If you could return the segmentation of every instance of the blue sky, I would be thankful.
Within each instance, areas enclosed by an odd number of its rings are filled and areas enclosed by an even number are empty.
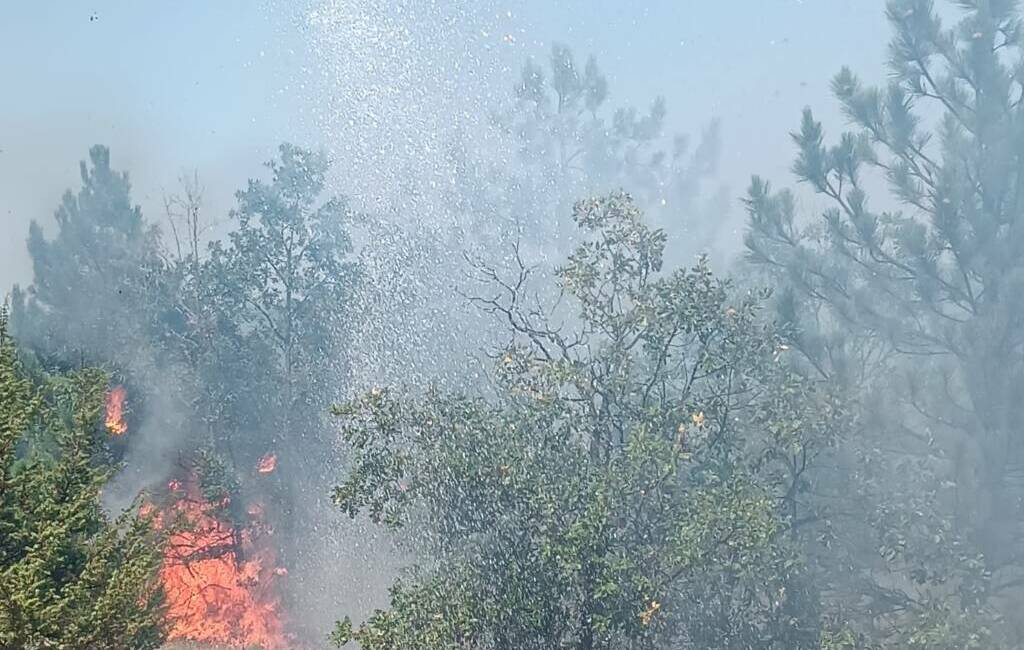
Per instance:
[[[302,84],[303,70],[315,69],[322,54],[312,49],[302,22],[304,11],[319,0],[288,1],[194,0],[157,1],[99,0],[85,1],[7,0],[0,26],[0,78],[3,84],[0,129],[0,287],[29,280],[24,240],[30,218],[48,221],[63,189],[77,184],[77,164],[91,144],[101,142],[112,146],[115,166],[131,171],[138,201],[152,218],[158,216],[163,191],[173,189],[179,172],[197,167],[206,183],[209,210],[227,211],[232,195],[284,139],[315,146],[324,136],[309,114],[324,89]],[[796,125],[802,106],[813,104],[836,132],[841,122],[828,95],[828,79],[845,63],[872,79],[882,79],[887,33],[881,0],[762,0],[706,1],[514,0],[494,3],[495,9],[507,9],[519,38],[516,59],[532,53],[545,57],[553,39],[566,42],[581,54],[593,52],[610,77],[613,102],[647,105],[656,94],[665,94],[675,129],[694,132],[713,115],[721,118],[725,143],[723,174],[737,195],[752,172],[784,181],[792,152],[786,133]]]

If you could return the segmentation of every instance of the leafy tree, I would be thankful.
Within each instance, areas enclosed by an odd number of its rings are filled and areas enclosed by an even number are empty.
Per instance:
[[[655,99],[647,112],[621,105],[630,99],[617,97],[594,56],[580,62],[567,45],[555,44],[546,60],[526,62],[520,77],[479,129],[457,130],[445,144],[439,166],[426,182],[417,182],[421,175],[410,174],[396,203],[416,210],[399,214],[396,223],[385,214],[367,223],[366,239],[374,244],[360,250],[367,279],[359,294],[360,317],[367,324],[354,333],[364,366],[356,368],[374,379],[461,382],[479,369],[473,360],[448,353],[455,348],[473,352],[493,346],[486,320],[469,308],[451,280],[465,275],[463,256],[467,251],[502,255],[516,246],[526,263],[553,266],[573,249],[576,229],[567,217],[576,198],[627,188],[654,224],[663,227],[670,240],[665,252],[670,263],[692,264],[696,254],[715,249],[730,208],[727,189],[715,181],[721,142],[717,121],[708,125],[696,143],[684,135],[667,132],[668,109],[663,99]],[[493,263],[515,266],[510,255]]]
[[[147,518],[126,514],[111,522],[100,505],[100,491],[112,474],[96,438],[107,383],[105,376],[91,369],[48,379],[42,386],[34,384],[23,367],[7,329],[7,309],[0,313],[0,648],[74,648],[98,650],[104,648],[156,648],[163,641],[162,601],[157,575],[162,550]]]
[[[568,217],[575,199],[624,188],[631,191],[654,224],[663,227],[669,238],[668,262],[691,264],[697,253],[715,249],[730,207],[727,190],[715,180],[721,143],[717,122],[709,124],[697,142],[668,131],[666,102],[656,99],[648,111],[628,107],[630,99],[617,96],[593,56],[580,61],[567,46],[558,44],[544,60],[526,62],[520,78],[488,115],[455,121],[464,125],[443,142],[437,168],[426,174],[403,174],[393,203],[401,207],[395,217],[382,213],[367,224],[366,240],[374,244],[360,249],[366,278],[359,293],[360,318],[366,324],[353,333],[363,363],[355,369],[374,380],[454,383],[473,376],[479,367],[469,357],[449,354],[452,349],[475,351],[493,346],[485,318],[469,309],[460,291],[453,291],[453,279],[464,276],[464,253],[504,254],[516,245],[526,263],[553,266],[573,249],[576,230]],[[511,255],[502,260],[488,258],[498,265],[515,265]]]
[[[391,605],[356,627],[346,618],[333,637],[340,644],[354,639],[362,648],[811,648],[819,645],[816,600],[789,532],[802,513],[795,510],[804,466],[827,446],[836,421],[845,418],[843,407],[786,368],[781,338],[758,317],[763,295],[748,295],[733,303],[728,284],[715,279],[703,263],[688,271],[660,272],[666,234],[643,225],[640,211],[626,194],[578,202],[573,213],[585,239],[556,275],[569,304],[547,308],[528,299],[530,271],[523,265],[511,280],[482,264],[476,267],[489,290],[475,302],[507,327],[508,344],[496,354],[491,389],[484,395],[449,394],[434,390],[420,397],[379,388],[338,409],[354,459],[334,497],[352,517],[361,512],[400,531],[424,561],[392,587]]]
[[[884,88],[866,87],[846,68],[835,77],[832,87],[854,129],[826,146],[822,127],[807,108],[794,139],[800,151],[793,169],[799,179],[832,203],[820,218],[805,225],[796,216],[793,194],[773,191],[756,177],[749,191],[750,230],[747,242],[753,264],[774,274],[781,287],[779,304],[808,373],[849,386],[862,402],[863,420],[835,460],[841,469],[818,474],[815,490],[833,505],[819,508],[836,527],[840,558],[832,585],[846,604],[867,614],[868,626],[909,647],[993,647],[1002,641],[1015,648],[1024,640],[1020,617],[997,618],[991,610],[1019,611],[1024,561],[1019,548],[1024,512],[1019,476],[1024,466],[1024,439],[1018,434],[1022,411],[1024,331],[1024,240],[1022,228],[1024,157],[1021,15],[1014,1],[959,2],[960,20],[947,29],[929,0],[891,0],[886,11],[895,34],[889,47],[892,81]],[[889,196],[871,203],[868,190],[879,177],[889,184]]]
[[[239,479],[253,478],[259,460],[272,454],[277,465],[269,475],[260,475],[258,485],[271,490],[272,512],[280,529],[289,531],[290,552],[302,551],[300,523],[312,518],[298,516],[295,492],[327,490],[326,468],[333,452],[324,417],[342,376],[343,343],[350,296],[358,276],[355,264],[349,260],[351,245],[346,229],[351,214],[342,198],[322,198],[328,165],[325,155],[283,143],[279,158],[266,164],[272,174],[270,181],[250,180],[246,189],[237,192],[238,206],[230,215],[237,225],[225,241],[212,242],[207,258],[196,264],[186,259],[181,309],[186,325],[183,349],[199,379],[198,408],[209,424],[211,448],[229,461]]]
[[[345,228],[350,214],[342,198],[321,199],[328,167],[326,156],[287,144],[280,147],[280,159],[266,164],[272,172],[272,181],[250,180],[247,189],[237,193],[239,206],[231,215],[239,226],[229,234],[230,245],[213,242],[206,271],[209,283],[214,283],[226,315],[253,350],[265,350],[272,362],[269,370],[273,391],[262,394],[260,400],[270,400],[263,413],[272,414],[274,437],[315,435],[314,431],[304,432],[302,426],[332,390],[331,371],[337,367],[347,302],[357,271],[348,257],[352,247]]]

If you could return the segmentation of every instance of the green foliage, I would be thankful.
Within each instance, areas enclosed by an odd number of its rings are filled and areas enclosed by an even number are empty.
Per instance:
[[[341,198],[321,199],[329,163],[324,155],[286,144],[280,147],[280,159],[266,164],[272,172],[272,181],[251,180],[246,189],[237,193],[238,208],[231,214],[239,226],[229,234],[230,246],[215,241],[201,272],[218,312],[208,316],[218,333],[202,343],[216,360],[235,350],[242,358],[225,366],[218,363],[220,388],[216,394],[237,393],[236,363],[262,380],[252,386],[251,399],[243,405],[250,418],[244,422],[267,437],[262,443],[273,450],[288,436],[288,447],[304,453],[319,444],[317,423],[337,374],[346,308],[357,276],[355,265],[347,259],[352,249],[346,230],[350,212]],[[267,451],[254,444],[253,449],[258,455]]]
[[[325,155],[285,144],[271,163],[267,180],[252,180],[237,195],[237,209],[230,214],[230,230],[223,239],[210,242],[202,218],[202,190],[195,178],[185,188],[184,196],[166,198],[170,241],[131,204],[128,175],[111,170],[108,150],[98,146],[90,151],[92,166],[83,165],[82,189],[64,197],[53,234],[33,228],[30,244],[35,280],[26,292],[15,291],[14,329],[19,341],[36,352],[46,368],[73,368],[87,361],[112,369],[129,391],[134,417],[130,432],[110,445],[115,457],[133,449],[132,456],[164,469],[165,475],[125,472],[120,483],[138,480],[137,489],[161,484],[172,478],[185,482],[193,471],[216,516],[237,525],[247,520],[242,493],[266,503],[271,525],[289,534],[280,536],[279,561],[302,580],[300,553],[313,548],[305,539],[318,524],[303,508],[316,509],[315,501],[297,498],[296,493],[325,493],[332,479],[326,468],[334,455],[326,420],[330,397],[346,371],[343,347],[351,294],[357,275],[346,230],[350,213],[342,199],[324,195],[328,162]],[[258,473],[257,461],[272,453],[278,464],[273,472]],[[188,466],[164,461],[175,455]]]
[[[40,226],[34,221],[30,230],[28,244],[33,263],[34,281],[26,294],[16,290],[12,307],[12,328],[17,336],[52,362],[77,365],[111,360],[133,352],[133,342],[152,333],[167,304],[162,262],[157,254],[157,231],[146,224],[138,206],[131,206],[129,177],[110,168],[110,150],[98,144],[89,150],[90,164],[81,162],[82,188],[76,193],[66,192],[55,214],[57,231],[53,240],[46,239]]]
[[[433,391],[419,398],[379,388],[337,410],[354,454],[351,468],[335,492],[335,501],[352,516],[365,511],[376,521],[408,533],[404,538],[429,560],[393,586],[391,606],[357,627],[347,620],[338,626],[335,642],[357,641],[363,648],[512,647],[656,647],[817,648],[819,631],[800,559],[791,539],[804,465],[830,443],[829,433],[844,413],[837,403],[785,368],[782,340],[759,317],[760,296],[750,295],[732,304],[728,284],[714,278],[703,263],[688,271],[660,272],[665,235],[646,226],[629,196],[618,194],[577,203],[574,217],[587,237],[558,273],[559,284],[574,309],[545,308],[528,300],[529,269],[508,280],[486,265],[477,269],[494,293],[475,301],[508,327],[509,343],[495,358],[492,396],[462,396]]]
[[[189,427],[207,439],[193,441],[235,465],[250,465],[285,436],[299,445],[319,445],[319,414],[326,411],[327,395],[344,369],[337,363],[350,293],[358,273],[348,258],[352,248],[346,230],[349,212],[341,198],[322,198],[329,163],[324,155],[284,143],[278,159],[266,164],[272,173],[270,181],[252,180],[237,194],[238,208],[230,214],[237,226],[224,241],[212,241],[206,254],[199,217],[202,195],[195,180],[185,200],[168,199],[168,216],[173,238],[173,251],[164,250],[159,231],[131,202],[128,175],[111,170],[109,150],[99,145],[90,150],[91,165],[82,164],[82,189],[66,194],[57,212],[57,232],[47,241],[38,225],[32,228],[29,244],[35,279],[27,291],[15,290],[12,325],[19,340],[41,356],[48,367],[76,367],[86,360],[114,368],[133,385],[133,402],[161,404],[146,414],[152,419],[159,413],[195,413]],[[181,421],[160,423],[169,428],[185,428]],[[234,437],[243,430],[249,439]]]
[[[570,47],[555,43],[546,66],[528,60],[514,89],[515,104],[497,120],[500,127],[511,137],[518,154],[515,167],[505,172],[511,177],[500,192],[514,201],[513,210],[519,214],[546,215],[544,221],[526,228],[519,237],[552,237],[566,222],[558,218],[578,197],[621,187],[629,188],[651,220],[668,228],[673,235],[687,234],[677,242],[690,253],[711,244],[725,220],[728,207],[724,188],[717,188],[716,197],[701,197],[702,190],[714,181],[721,144],[718,122],[711,121],[694,147],[686,135],[666,132],[667,105],[663,97],[656,97],[645,112],[629,106],[611,109],[609,82],[592,55],[581,68]],[[703,206],[700,198],[712,198]],[[543,238],[539,244],[550,246]]]
[[[890,45],[891,82],[884,88],[867,87],[847,68],[834,77],[833,89],[854,129],[828,146],[821,125],[807,108],[794,138],[799,152],[793,168],[798,178],[832,205],[807,226],[796,215],[794,196],[755,177],[748,194],[750,260],[781,284],[779,307],[808,375],[847,386],[862,404],[863,418],[834,460],[842,470],[816,474],[815,487],[841,546],[830,561],[832,590],[883,638],[912,647],[1019,647],[1024,631],[1012,613],[1021,608],[1021,557],[1014,549],[1024,523],[1018,479],[1024,456],[1019,429],[1022,412],[1024,329],[1024,239],[1021,234],[1024,134],[1021,107],[1021,14],[1014,2],[959,2],[960,21],[947,29],[929,0],[891,0],[887,12],[895,34]],[[869,203],[869,188],[879,180],[887,182],[890,196]]]
[[[271,526],[289,533],[279,537],[279,561],[293,570],[302,570],[300,558],[311,549],[306,539],[319,524],[306,508],[314,509],[312,500],[298,498],[298,494],[324,494],[330,486],[329,462],[334,459],[333,434],[325,422],[331,396],[344,378],[349,305],[358,279],[358,267],[350,260],[352,247],[347,230],[353,215],[341,197],[324,196],[328,162],[326,155],[283,143],[276,159],[266,164],[271,178],[250,180],[246,188],[236,194],[238,205],[230,216],[235,225],[224,240],[213,241],[201,260],[198,245],[176,265],[181,287],[177,303],[182,323],[175,342],[178,357],[186,362],[196,386],[192,409],[207,431],[195,467],[204,491],[221,515],[237,524],[245,519],[240,491],[267,502]],[[275,471],[257,474],[258,461],[268,455],[275,457]]]
[[[100,492],[113,469],[104,463],[97,437],[106,386],[105,376],[89,369],[35,385],[26,374],[7,330],[6,309],[0,316],[0,648],[156,648],[162,640],[162,599],[156,576],[161,558],[160,543],[146,518],[126,514],[111,522],[100,505]]]

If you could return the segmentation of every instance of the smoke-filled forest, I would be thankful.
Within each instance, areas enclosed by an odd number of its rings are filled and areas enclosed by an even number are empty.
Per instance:
[[[222,107],[235,139],[275,144],[215,152],[230,136],[154,122],[149,129],[99,127],[95,101],[120,116],[164,81],[117,73],[155,55],[88,36],[96,51],[75,51],[73,33],[96,34],[138,7],[64,5],[49,36],[29,2],[15,11],[0,44],[13,85],[38,84],[19,48],[50,51],[51,79],[69,83],[63,113],[48,107],[56,94],[11,94],[0,109],[3,186],[0,334],[0,649],[361,650],[1008,650],[1024,647],[1024,100],[1024,9],[1014,0],[733,3],[723,30],[705,3],[638,4],[632,24],[607,2],[538,8],[535,3],[326,0],[199,9],[195,25],[139,24],[143,39],[200,90],[146,110],[157,116],[217,114],[208,70],[225,69],[238,42],[191,49],[178,29],[229,30],[202,12],[273,24],[270,42],[304,39],[309,65],[283,68],[291,100],[245,108],[289,127],[267,129]],[[624,58],[666,38],[684,47],[703,15],[709,22],[692,55],[664,51],[648,71]],[[790,69],[750,54],[755,37],[777,48],[802,43]],[[139,133],[198,147],[181,167]],[[815,80],[802,75],[844,56],[842,30],[854,30],[856,57]],[[793,30],[753,36],[746,19],[767,28],[776,3]],[[522,17],[580,26],[561,35],[531,34]],[[59,66],[92,70],[87,94]],[[92,142],[69,156],[54,142]],[[757,90],[767,83],[781,87],[779,102]]]

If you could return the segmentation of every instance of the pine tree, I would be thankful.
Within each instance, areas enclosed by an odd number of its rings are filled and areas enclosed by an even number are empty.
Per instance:
[[[715,196],[702,196],[703,190],[714,184],[721,144],[718,122],[710,122],[695,149],[687,135],[666,133],[668,110],[664,97],[655,97],[646,112],[629,105],[611,109],[609,82],[592,55],[581,67],[569,46],[555,43],[546,67],[530,59],[523,67],[520,80],[514,88],[514,104],[499,121],[517,149],[516,168],[503,189],[514,202],[514,218],[542,215],[548,223],[533,224],[519,237],[540,238],[557,234],[572,237],[572,225],[556,218],[568,210],[577,197],[627,188],[654,224],[664,227],[671,237],[681,236],[678,244],[686,247],[687,253],[707,252],[727,218],[728,203],[723,200],[725,188],[717,188]]]
[[[868,614],[872,627],[912,647],[993,647],[1000,639],[1017,648],[1024,638],[1019,616],[1002,617],[991,640],[985,636],[993,608],[1009,613],[1020,609],[1024,559],[1018,545],[1024,526],[1024,440],[1018,428],[1024,413],[1024,293],[1024,128],[1021,15],[1015,1],[958,1],[961,17],[953,27],[944,26],[930,0],[891,0],[886,11],[895,34],[889,47],[891,82],[884,88],[867,87],[847,68],[835,77],[832,87],[854,129],[830,146],[809,108],[794,136],[799,152],[793,169],[798,178],[831,204],[821,217],[803,226],[791,192],[772,192],[767,183],[755,177],[749,192],[750,231],[747,240],[751,261],[778,281],[780,316],[789,326],[809,374],[847,385],[863,404],[863,420],[835,460],[841,469],[817,474],[821,519],[830,521],[842,547],[832,585],[847,605]],[[877,179],[888,183],[889,195],[868,200]]]
[[[146,223],[139,207],[131,204],[129,175],[112,170],[109,149],[98,144],[89,150],[89,163],[81,162],[82,188],[76,193],[66,192],[55,214],[57,230],[52,240],[47,239],[37,221],[31,224],[28,246],[33,265],[33,283],[25,293],[16,290],[11,323],[17,337],[54,362],[73,365],[110,361],[131,356],[140,342],[152,336],[168,306],[163,264],[158,253],[158,231]]]
[[[113,648],[158,648],[162,639],[162,601],[157,574],[161,558],[160,544],[147,519],[130,513],[111,521],[100,504],[100,492],[112,473],[97,437],[106,386],[106,376],[91,369],[49,379],[39,386],[28,376],[8,331],[7,309],[0,313],[0,649],[67,648],[90,650]]]

